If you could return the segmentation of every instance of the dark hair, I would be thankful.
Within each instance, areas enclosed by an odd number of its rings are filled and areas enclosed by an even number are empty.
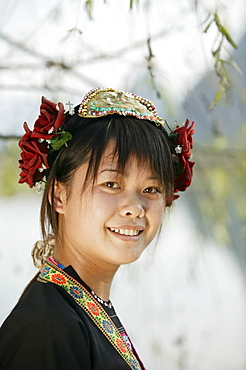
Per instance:
[[[113,154],[117,155],[118,169],[124,171],[125,166],[129,157],[135,156],[139,163],[149,163],[152,171],[164,189],[166,196],[171,204],[173,196],[175,160],[175,151],[169,139],[166,130],[161,126],[157,126],[149,121],[143,120],[128,116],[120,116],[115,114],[97,118],[83,118],[77,115],[77,107],[74,115],[68,115],[66,119],[64,130],[69,131],[72,135],[72,139],[57,152],[50,156],[50,168],[47,174],[47,182],[43,197],[41,208],[41,227],[44,239],[46,238],[48,232],[53,231],[56,237],[58,233],[58,215],[54,208],[54,185],[56,180],[66,185],[69,192],[69,186],[73,178],[74,173],[78,167],[87,162],[89,163],[84,186],[90,180],[95,181],[101,158],[109,141],[113,139],[115,143],[115,149]],[[51,205],[49,201],[49,192],[51,196]]]

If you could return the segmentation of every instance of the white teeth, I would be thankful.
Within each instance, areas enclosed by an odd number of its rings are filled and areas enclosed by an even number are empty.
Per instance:
[[[134,230],[130,229],[132,230],[126,229],[120,229],[108,228],[112,231],[119,234],[129,236],[127,235],[132,236],[136,236],[141,232],[138,230]]]

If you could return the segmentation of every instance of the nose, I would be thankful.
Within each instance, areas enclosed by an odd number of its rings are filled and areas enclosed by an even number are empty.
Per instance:
[[[145,208],[143,202],[142,202],[140,197],[136,196],[133,196],[125,198],[121,207],[120,212],[121,216],[124,217],[126,216],[134,218],[140,218],[144,217],[145,213]]]

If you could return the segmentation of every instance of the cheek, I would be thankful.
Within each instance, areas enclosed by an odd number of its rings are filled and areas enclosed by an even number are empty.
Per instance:
[[[97,191],[93,196],[93,197],[90,208],[93,214],[97,214],[100,215],[104,214],[105,216],[109,214],[113,211],[114,213],[118,208],[118,204],[117,197],[113,196],[112,195],[105,192],[103,192]]]
[[[152,208],[151,212],[151,216],[150,216],[154,223],[154,225],[153,225],[157,230],[162,222],[165,210],[165,203],[164,201],[160,201]]]

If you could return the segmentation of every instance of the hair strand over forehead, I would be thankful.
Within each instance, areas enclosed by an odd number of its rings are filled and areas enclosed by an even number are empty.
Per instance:
[[[75,114],[68,117],[64,128],[72,134],[73,139],[57,153],[50,157],[50,169],[47,175],[47,181],[41,208],[41,226],[44,239],[49,231],[53,231],[56,237],[58,232],[58,216],[53,207],[54,189],[55,180],[65,185],[68,189],[76,170],[84,163],[88,163],[88,168],[84,186],[91,180],[95,181],[100,163],[103,155],[109,142],[114,142],[114,149],[112,154],[117,160],[117,167],[123,173],[127,162],[130,157],[135,157],[140,165],[145,164],[150,165],[153,174],[157,179],[164,190],[167,197],[172,199],[174,182],[174,168],[173,157],[175,153],[164,128],[156,126],[150,122],[145,120],[140,120],[134,117],[114,115],[98,118],[82,118]],[[49,201],[50,194],[51,205]]]

